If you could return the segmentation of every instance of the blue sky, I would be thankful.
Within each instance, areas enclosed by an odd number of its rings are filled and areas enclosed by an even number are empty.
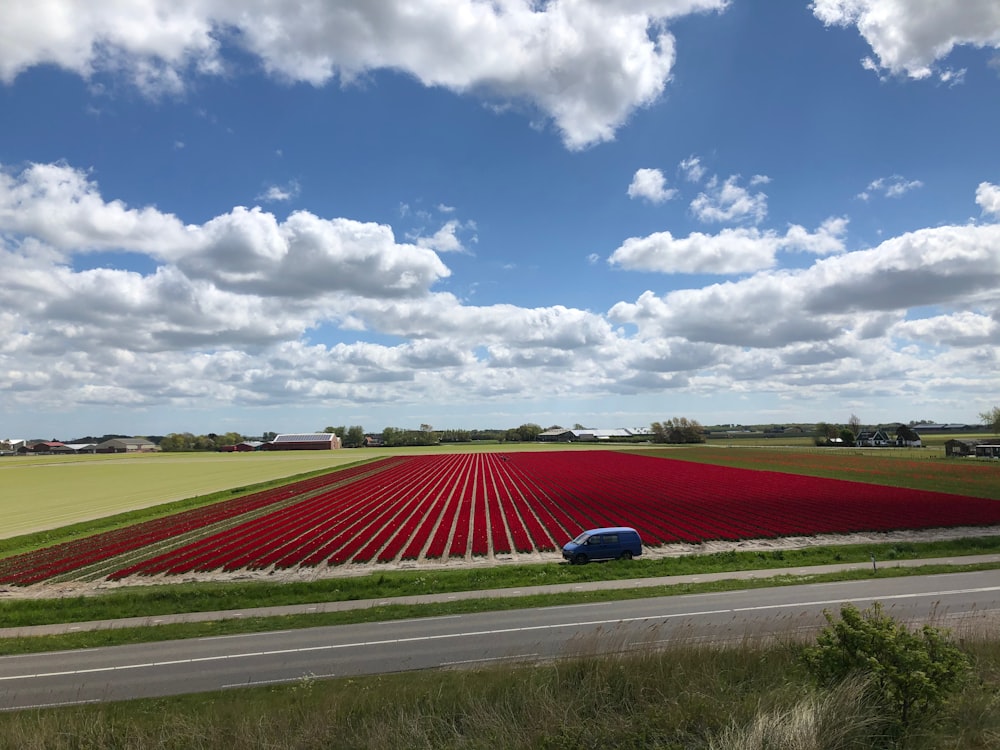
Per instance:
[[[930,420],[969,423],[1000,401],[1000,148],[1000,8],[994,0],[833,0],[766,2],[746,0],[328,1],[309,12],[280,0],[81,3],[53,0],[0,6],[0,436],[18,438],[124,433],[305,431],[332,425],[456,428],[543,426],[633,427],[681,415],[706,424]]]

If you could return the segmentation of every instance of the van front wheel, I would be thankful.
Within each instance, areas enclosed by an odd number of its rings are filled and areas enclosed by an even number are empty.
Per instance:
[[[574,564],[581,565],[585,564],[589,561],[586,555],[582,553],[576,555],[573,559]]]
[[[619,559],[624,560],[631,560],[633,556],[631,552],[632,551],[626,550],[621,553]]]

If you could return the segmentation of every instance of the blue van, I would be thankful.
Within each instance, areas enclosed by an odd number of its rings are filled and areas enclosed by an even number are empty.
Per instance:
[[[641,540],[636,530],[629,527],[606,527],[585,531],[564,546],[562,550],[563,558],[574,564],[584,564],[592,560],[622,559],[627,560],[642,554]]]

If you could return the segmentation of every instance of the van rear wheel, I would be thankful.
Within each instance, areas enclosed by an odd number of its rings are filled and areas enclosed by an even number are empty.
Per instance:
[[[624,560],[631,560],[633,556],[631,552],[632,551],[626,550],[621,553],[619,559]]]

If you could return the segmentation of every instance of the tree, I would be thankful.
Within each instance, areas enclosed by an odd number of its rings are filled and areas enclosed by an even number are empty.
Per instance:
[[[861,420],[853,412],[847,424],[848,427],[852,432],[855,438],[861,431]]]
[[[354,448],[361,447],[364,445],[365,435],[362,425],[353,425],[348,428],[343,438],[343,446],[346,448]]]
[[[995,406],[991,409],[983,412],[979,415],[984,424],[996,434],[1000,434],[1000,406]]]
[[[193,434],[189,433],[170,433],[161,440],[160,445],[161,450],[167,452],[175,452],[192,450],[195,438]]]
[[[842,605],[838,621],[827,611],[825,615],[828,624],[818,636],[816,645],[805,649],[803,656],[806,666],[821,685],[829,687],[859,673],[869,678],[876,697],[892,710],[900,726],[905,728],[914,715],[937,709],[968,672],[970,664],[965,654],[949,640],[947,632],[928,625],[914,632],[884,613],[878,602],[861,612],[852,604]]]
[[[838,437],[841,428],[836,425],[824,422],[816,423],[814,431],[814,441],[817,446],[822,446],[829,445],[831,439]]]
[[[698,421],[682,418],[673,418],[662,423],[654,422],[651,425],[652,442],[677,444],[682,443],[700,443],[705,441],[703,428]]]

